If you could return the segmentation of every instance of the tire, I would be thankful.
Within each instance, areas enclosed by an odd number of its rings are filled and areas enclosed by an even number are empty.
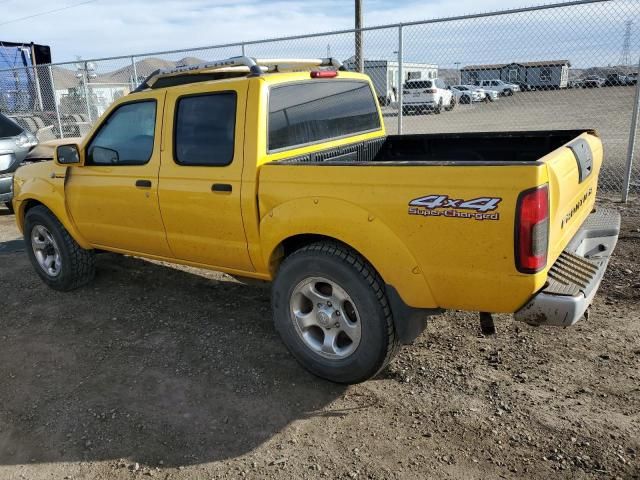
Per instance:
[[[460,100],[460,104],[466,104],[464,105],[471,104],[471,100],[469,96],[465,95],[463,95]]]
[[[445,107],[446,112],[447,111],[451,111],[455,108],[456,104],[456,101],[454,97],[452,96],[450,101],[448,107]]]
[[[509,89],[506,89],[505,92],[505,96],[512,96],[514,94],[513,90]]]
[[[433,110],[435,114],[439,114],[442,112],[443,106],[443,101],[441,97],[440,99],[437,106]]]
[[[30,260],[40,278],[51,288],[60,291],[69,291],[80,287],[92,280],[95,274],[95,259],[93,251],[81,248],[51,211],[42,205],[31,208],[26,214],[24,232],[27,252]],[[55,257],[48,272],[37,257],[47,248],[47,258]],[[35,241],[48,246],[37,250]],[[54,269],[58,273],[51,273]],[[34,236],[39,237],[34,241]]]
[[[358,254],[345,246],[331,242],[318,242],[299,249],[286,258],[282,264],[272,287],[272,303],[275,326],[286,346],[299,363],[313,374],[336,383],[351,384],[364,381],[378,374],[392,359],[399,347],[392,316],[382,280],[370,264]],[[347,323],[359,330],[359,337],[354,335],[341,337],[347,330],[342,326]],[[294,312],[307,322],[307,326],[301,326]],[[334,337],[336,341],[332,343],[325,339]],[[349,300],[339,300],[346,295]]]
[[[14,209],[12,203],[13,202],[6,202],[5,205],[8,210],[10,214],[14,214]]]

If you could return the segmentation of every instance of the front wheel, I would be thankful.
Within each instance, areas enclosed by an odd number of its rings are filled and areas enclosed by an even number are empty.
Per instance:
[[[370,264],[355,252],[340,244],[329,242],[318,242],[302,248],[285,259],[272,286],[272,303],[275,325],[284,343],[301,365],[315,375],[337,383],[357,383],[373,377],[389,363],[399,346],[383,282]]]
[[[75,289],[89,282],[95,276],[94,251],[82,249],[50,210],[43,206],[37,206],[30,209],[26,214],[24,232],[28,255],[31,262],[40,278],[50,287],[56,290],[67,291]]]
[[[512,96],[514,94],[513,90],[509,89],[508,89],[506,90],[505,91],[505,96]]]

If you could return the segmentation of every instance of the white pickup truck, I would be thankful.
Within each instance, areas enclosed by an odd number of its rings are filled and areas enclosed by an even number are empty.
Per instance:
[[[500,95],[507,96],[511,96],[516,92],[520,91],[520,87],[515,84],[505,82],[499,79],[492,79],[490,80],[480,80],[475,82],[475,86],[476,85],[480,87],[498,91]]]

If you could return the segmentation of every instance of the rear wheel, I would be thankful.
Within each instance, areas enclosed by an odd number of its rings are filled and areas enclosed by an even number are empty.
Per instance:
[[[37,273],[46,284],[55,290],[66,291],[75,289],[89,282],[94,276],[94,251],[82,249],[55,216],[45,206],[35,206],[26,213],[24,233],[29,258]]]
[[[443,100],[441,97],[437,105],[434,109],[434,113],[436,114],[440,114],[442,112],[443,106]]]
[[[272,286],[272,302],[275,326],[289,350],[302,366],[317,376],[339,383],[357,383],[373,377],[387,365],[399,347],[395,332],[392,316],[384,289],[384,284],[371,265],[355,252],[340,244],[329,242],[318,242],[302,248],[285,259]]]
[[[456,104],[456,101],[454,97],[452,96],[450,100],[449,104],[446,108],[445,106],[445,110],[450,111],[454,109]]]

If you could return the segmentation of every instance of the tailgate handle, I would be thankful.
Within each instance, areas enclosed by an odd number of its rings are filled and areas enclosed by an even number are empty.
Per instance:
[[[580,137],[569,144],[568,146],[572,151],[577,162],[579,177],[579,182],[582,183],[591,173],[593,169],[593,157],[589,143]]]

